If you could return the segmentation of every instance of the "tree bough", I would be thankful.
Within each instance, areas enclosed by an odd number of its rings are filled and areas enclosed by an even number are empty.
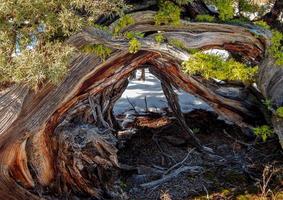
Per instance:
[[[174,95],[170,94],[172,87],[179,88],[199,97],[212,106],[217,113],[225,119],[233,122],[244,129],[252,127],[251,118],[263,116],[260,108],[261,102],[257,97],[261,95],[271,100],[278,107],[283,105],[283,68],[274,65],[274,61],[265,49],[268,48],[270,34],[255,27],[243,27],[231,25],[208,23],[190,23],[183,21],[180,26],[172,26],[168,25],[160,26],[153,25],[154,12],[138,12],[130,15],[138,22],[124,28],[121,32],[132,31],[138,31],[146,33],[146,37],[139,40],[142,48],[136,53],[131,55],[128,51],[128,41],[124,39],[118,39],[98,29],[92,28],[87,28],[82,32],[71,37],[68,42],[78,49],[88,44],[103,44],[115,50],[104,62],[94,55],[79,53],[70,64],[70,71],[64,80],[58,85],[46,85],[40,91],[34,92],[23,85],[13,86],[0,96],[0,196],[4,199],[59,199],[64,197],[70,199],[78,195],[89,197],[103,198],[106,192],[113,195],[113,178],[120,167],[117,157],[116,140],[115,134],[119,128],[112,111],[114,104],[126,88],[128,83],[128,78],[132,72],[146,64],[150,64],[150,69],[161,79],[163,87],[167,94],[170,106],[175,106],[175,114],[180,114]],[[260,91],[254,96],[246,86],[238,85],[220,84],[197,77],[192,77],[182,73],[181,62],[190,56],[190,52],[173,46],[166,42],[159,44],[154,39],[154,34],[161,30],[167,41],[173,38],[181,40],[185,47],[194,50],[203,50],[215,48],[222,49],[238,54],[243,60],[260,66],[257,85]],[[283,147],[283,120],[273,115],[272,120],[276,132]],[[229,87],[235,87],[239,92],[236,97],[229,94]],[[187,129],[187,125],[181,119],[180,123]],[[193,132],[188,130],[192,137]],[[197,146],[202,145],[197,142]]]

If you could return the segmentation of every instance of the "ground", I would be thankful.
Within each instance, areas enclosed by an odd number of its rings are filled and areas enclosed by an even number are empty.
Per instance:
[[[254,138],[249,138],[242,133],[239,127],[226,124],[224,121],[218,120],[216,115],[211,112],[200,110],[196,110],[186,114],[187,123],[193,128],[203,144],[214,150],[215,155],[211,156],[198,152],[193,146],[187,145],[180,135],[182,131],[176,121],[172,118],[154,115],[154,117],[137,117],[132,125],[138,129],[135,135],[128,139],[124,147],[119,150],[119,161],[133,168],[122,171],[121,185],[127,193],[130,200],[147,200],[162,199],[162,194],[168,195],[173,200],[206,199],[208,195],[210,199],[236,199],[240,200],[251,199],[258,199],[267,192],[271,200],[269,189],[274,193],[274,199],[283,199],[283,193],[279,196],[283,189],[283,176],[282,172],[283,164],[282,158],[283,154],[277,139],[273,138],[264,143]],[[142,188],[141,184],[150,182],[162,178],[168,169],[183,160],[187,158],[182,164],[178,166],[168,174],[172,173],[177,169],[186,166],[197,167],[195,172],[188,172],[181,173],[170,180],[154,187]],[[260,187],[263,183],[263,170],[269,166],[274,172],[271,181],[267,183],[267,187],[264,192]]]
[[[119,184],[125,192],[123,199],[138,200],[153,200],[157,199],[172,200],[211,199],[219,200],[224,199],[250,200],[263,198],[279,200],[283,199],[283,153],[278,141],[275,136],[264,143],[259,139],[243,133],[241,129],[220,119],[207,104],[193,96],[182,91],[178,92],[181,106],[188,124],[193,130],[203,145],[212,149],[214,153],[210,154],[201,153],[195,149],[193,145],[187,144],[181,136],[182,131],[169,109],[158,80],[147,72],[145,82],[135,80],[131,81],[127,89],[115,107],[115,115],[124,129],[117,135],[120,140],[119,149],[119,160],[124,167],[119,176],[120,180]],[[151,187],[145,187],[147,183],[161,179],[185,168],[189,169],[166,181]],[[266,180],[270,176],[270,180]]]

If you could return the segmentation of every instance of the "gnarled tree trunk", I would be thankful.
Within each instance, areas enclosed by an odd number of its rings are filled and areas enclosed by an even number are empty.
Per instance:
[[[251,127],[249,119],[262,116],[259,106],[260,102],[246,86],[237,85],[220,84],[197,77],[188,76],[182,72],[181,61],[187,59],[190,55],[185,51],[170,45],[166,42],[159,44],[153,39],[157,31],[163,31],[167,41],[174,38],[180,40],[187,48],[204,50],[214,48],[223,49],[241,56],[243,60],[260,65],[260,71],[258,81],[258,87],[263,96],[271,100],[277,106],[283,106],[283,69],[274,65],[274,61],[265,51],[269,43],[269,34],[254,27],[243,27],[231,25],[208,23],[191,23],[183,21],[180,26],[171,26],[167,25],[159,26],[154,25],[154,11],[131,13],[137,23],[128,26],[122,31],[139,31],[147,33],[147,37],[139,40],[141,44],[141,50],[134,54],[128,53],[128,41],[114,38],[110,35],[98,29],[90,28],[71,37],[68,42],[78,48],[82,47],[87,44],[103,43],[115,50],[105,62],[92,54],[78,54],[70,64],[70,71],[64,80],[57,86],[47,85],[37,92],[32,91],[23,85],[16,85],[1,94],[0,101],[0,195],[2,199],[56,199],[64,198],[73,199],[77,196],[103,198],[105,194],[115,196],[114,182],[113,178],[120,167],[117,155],[115,132],[119,129],[112,112],[113,105],[126,88],[130,74],[144,64],[150,64],[151,70],[155,72],[162,81],[163,87],[168,92],[168,99],[176,98],[170,94],[172,87],[181,88],[207,102],[221,116],[227,120],[235,123],[245,129]],[[282,120],[273,115],[273,125],[283,145],[282,130]],[[171,106],[176,106],[175,113],[180,113],[175,100]],[[231,87],[235,89],[236,93],[231,95]],[[187,129],[184,121],[179,122]],[[114,27],[115,21],[110,27]]]

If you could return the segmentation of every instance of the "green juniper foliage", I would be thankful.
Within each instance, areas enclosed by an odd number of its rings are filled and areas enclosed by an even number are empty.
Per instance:
[[[215,1],[215,6],[216,6],[219,12],[219,16],[220,20],[225,21],[229,20],[233,18],[234,14],[235,10],[234,12],[233,0],[215,0],[214,3]]]
[[[183,67],[185,72],[191,75],[200,75],[207,79],[211,78],[215,78],[221,80],[238,80],[249,83],[254,81],[254,78],[258,70],[258,67],[249,67],[232,59],[226,61],[219,55],[211,54],[207,54],[199,52],[191,56],[188,60],[183,62]]]
[[[283,106],[278,108],[277,107],[276,114],[277,116],[281,118],[283,118]]]
[[[209,15],[198,15],[197,14],[196,21],[203,22],[214,22],[215,20],[215,18],[213,16]]]
[[[132,31],[128,32],[126,32],[125,35],[126,38],[130,40],[134,38],[143,38],[144,37],[144,33],[140,32]]]
[[[283,44],[282,46],[283,40],[283,34],[281,32],[274,30],[272,30],[271,46],[270,47],[268,50],[271,55],[276,59],[276,64],[279,65],[283,65]]]
[[[258,4],[253,0],[205,0],[206,3],[212,5],[216,7],[219,14],[219,19],[224,22],[228,22],[234,18],[236,15],[238,19],[239,18],[244,18],[250,16],[252,15],[250,14],[257,14],[253,16],[258,16],[259,19],[264,13],[265,15],[266,9],[267,11],[269,6],[266,5],[272,5],[272,2],[266,2],[264,6],[261,6]]]
[[[162,33],[157,33],[154,37],[155,41],[160,44],[161,43],[165,41],[165,38]]]
[[[263,101],[263,103],[266,107],[268,110],[272,110],[273,105],[272,107],[272,101],[269,99],[267,99]]]
[[[190,52],[190,49],[186,47],[182,41],[178,39],[174,38],[169,40],[169,44],[173,46],[182,50],[186,50],[184,51]]]
[[[141,45],[138,39],[143,37],[141,33],[133,32],[128,32],[122,35],[121,32],[124,28],[136,22],[131,15],[122,15],[124,10],[129,7],[124,0],[54,0],[50,1],[42,0],[22,0],[18,1],[2,0],[0,3],[0,83],[7,82],[22,82],[34,87],[38,84],[49,82],[56,83],[62,79],[67,71],[68,59],[71,56],[74,49],[64,43],[66,39],[86,26],[93,26],[109,32],[109,28],[94,24],[98,17],[102,15],[114,13],[123,16],[113,29],[113,36],[121,36],[129,39],[129,52],[134,53],[140,49]],[[219,13],[219,19],[224,22],[234,21],[236,16],[241,19],[245,19],[247,13],[257,13],[259,18],[267,10],[255,4],[253,0],[205,0],[205,2],[216,6]],[[182,11],[181,7],[193,1],[191,0],[159,0],[159,10],[155,16],[155,25],[179,25]],[[283,49],[282,45],[283,35],[279,31],[272,30],[273,34],[271,47],[267,50],[273,55],[278,65],[283,65]],[[105,60],[112,50],[101,44],[100,45],[88,46],[82,49],[88,51],[88,49]],[[256,68],[247,68],[250,72],[236,65],[235,70],[240,73],[243,80],[250,79]],[[191,53],[191,50],[185,47],[182,43],[173,40],[168,43]],[[211,22],[218,19],[204,15],[199,15],[196,20],[201,21]],[[154,39],[159,43],[163,43],[165,39],[162,34],[157,34]],[[196,73],[210,74],[210,72],[205,73],[197,70]],[[219,77],[221,72],[212,75]],[[234,80],[240,77],[235,75]],[[260,21],[256,23],[263,25]],[[226,71],[221,74],[228,74]]]
[[[175,0],[173,1],[177,3],[176,4],[180,6],[189,4],[189,3],[193,1],[194,0]]]
[[[102,44],[96,44],[92,45],[85,45],[81,50],[84,52],[89,53],[93,53],[99,57],[103,60],[104,60],[109,56],[111,55],[112,51],[112,49]]]
[[[264,125],[257,127],[253,129],[255,135],[259,137],[265,142],[269,137],[273,136],[273,129],[267,125]]]
[[[13,59],[13,68],[4,68],[7,70],[6,74],[9,79],[15,82],[24,82],[28,84],[32,87],[36,88],[36,86],[42,83],[47,80],[55,84],[59,82],[63,77],[67,71],[67,63],[69,58],[73,51],[73,48],[68,46],[63,46],[61,43],[57,42],[56,43],[52,42],[53,43],[47,43],[39,48],[35,50],[30,50],[26,49],[22,51],[20,56],[15,56]]]
[[[135,53],[139,51],[141,47],[141,45],[138,39],[136,38],[134,38],[130,40],[129,45],[129,52],[131,53]]]
[[[136,22],[135,21],[130,15],[126,15],[124,16],[120,19],[119,20],[115,27],[114,28],[113,32],[115,36],[116,35],[119,35],[122,29]]]
[[[266,22],[262,21],[256,21],[255,24],[265,29],[270,30],[271,30],[272,33],[271,44],[268,50],[271,55],[273,55],[274,59],[276,60],[275,64],[279,65],[277,66],[282,66],[283,64],[283,33],[280,32],[276,30],[272,29],[271,28]]]
[[[93,25],[96,19],[101,15],[107,13],[113,13],[121,14],[127,4],[122,0],[54,0],[50,1],[42,0],[21,0],[17,1],[5,0],[0,0],[0,82],[23,82],[35,88],[39,84],[49,82],[56,83],[61,80],[67,71],[68,59],[71,56],[74,49],[64,44],[65,39],[69,36],[79,31],[85,26]]]
[[[144,37],[144,33],[139,32],[135,32],[131,31],[125,33],[125,37],[130,40],[129,43],[129,52],[132,53],[136,53],[141,47],[140,40],[139,42],[138,38],[142,38]]]
[[[254,2],[254,0],[238,0],[238,10],[239,14],[242,14],[244,12],[254,13],[258,11],[259,9],[259,5]]]
[[[98,29],[99,29],[108,33],[112,33],[111,32],[108,26],[98,25],[100,24],[94,24],[93,26]]]
[[[155,17],[155,21],[156,25],[168,25],[166,24],[175,25],[179,25],[180,23],[180,18],[181,12],[180,7],[169,1],[162,1],[160,4],[160,8],[158,12]]]
[[[257,21],[253,23],[263,28],[264,29],[270,30],[270,26],[265,22],[261,20],[259,21]]]

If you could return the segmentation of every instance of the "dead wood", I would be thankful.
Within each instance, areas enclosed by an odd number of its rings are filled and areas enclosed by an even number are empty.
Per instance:
[[[147,183],[142,184],[139,186],[146,188],[153,188],[159,186],[164,183],[171,180],[171,179],[176,178],[179,174],[184,172],[189,173],[195,174],[200,172],[202,168],[198,166],[184,166],[175,170],[171,173],[162,177],[163,178]]]
[[[251,95],[243,86],[237,87],[239,91],[236,95],[230,95],[229,91],[225,85],[221,85],[196,77],[191,77],[183,73],[180,64],[190,56],[187,51],[170,45],[166,42],[159,44],[154,40],[154,34],[158,31],[163,31],[167,40],[177,38],[188,48],[201,50],[215,48],[225,49],[230,52],[240,54],[242,60],[254,64],[259,64],[260,70],[257,83],[260,92],[265,98],[270,99],[275,107],[283,106],[283,68],[274,65],[274,60],[265,50],[270,44],[270,33],[255,27],[244,27],[224,24],[208,23],[193,23],[182,20],[180,27],[168,25],[160,26],[154,25],[154,11],[131,13],[137,23],[126,27],[121,31],[140,31],[148,34],[147,38],[139,39],[142,49],[133,55],[128,52],[128,40],[116,38],[100,30],[93,28],[87,28],[82,32],[71,37],[68,42],[78,48],[88,44],[95,44],[102,43],[114,49],[109,58],[104,61],[92,54],[78,54],[70,64],[70,70],[65,79],[56,86],[47,83],[40,91],[35,92],[22,85],[12,87],[0,95],[0,198],[17,200],[27,199],[31,200],[45,198],[38,194],[36,188],[49,188],[52,192],[46,194],[46,199],[51,198],[55,195],[61,197],[76,194],[99,198],[104,191],[111,190],[111,180],[119,167],[117,159],[116,139],[115,134],[119,128],[112,111],[114,105],[127,86],[129,75],[144,64],[150,64],[152,70],[161,80],[167,99],[179,122],[187,134],[184,138],[193,139],[195,146],[201,147],[200,143],[184,120],[173,87],[182,89],[203,99],[223,118],[245,128],[252,126],[246,121],[262,112],[257,107],[262,105],[259,101],[247,99],[244,93]],[[154,182],[145,184],[144,187],[161,184],[184,171],[199,170],[199,167],[192,167],[186,166]],[[283,135],[282,118],[273,115],[272,120],[275,130],[283,145]],[[113,29],[117,22],[109,26]]]

